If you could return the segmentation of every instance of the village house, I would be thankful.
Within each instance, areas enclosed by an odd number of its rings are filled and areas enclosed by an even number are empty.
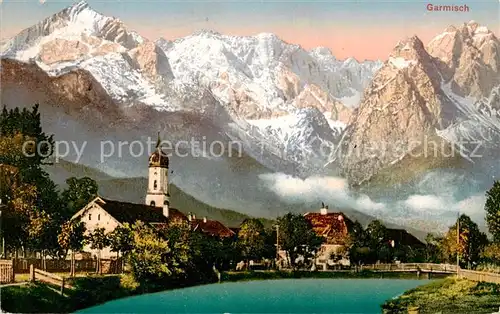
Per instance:
[[[426,247],[426,244],[413,235],[407,231],[403,229],[395,229],[387,228],[387,232],[391,247],[409,246],[415,249],[422,249]]]
[[[195,215],[191,214],[188,214],[187,218],[190,223],[192,231],[200,231],[207,235],[219,238],[226,238],[235,236],[235,232],[220,222],[216,220],[210,220],[205,217],[201,219],[197,219]]]
[[[323,204],[319,213],[307,213],[303,215],[310,223],[316,234],[325,238],[316,257],[316,265],[325,268],[329,265],[337,264],[350,265],[350,260],[344,257],[335,262],[332,258],[333,255],[343,255],[342,251],[345,247],[347,238],[352,227],[353,223],[346,215],[341,212],[328,212],[328,206]]]
[[[145,200],[145,204],[139,204],[109,200],[99,196],[90,202],[73,216],[72,219],[77,219],[84,223],[87,234],[98,228],[104,228],[106,233],[111,232],[125,223],[134,224],[137,220],[153,226],[167,225],[173,221],[184,221],[191,226],[192,231],[199,231],[212,236],[225,237],[234,235],[234,232],[220,222],[215,220],[210,220],[205,217],[202,219],[197,219],[192,215],[187,216],[179,210],[171,207],[168,181],[169,159],[166,153],[161,150],[160,139],[159,136],[156,148],[149,158],[148,184]],[[101,258],[111,258],[116,256],[116,252],[111,252],[110,248],[106,248],[101,251]],[[87,252],[91,252],[93,256],[98,253],[87,244],[82,251]]]

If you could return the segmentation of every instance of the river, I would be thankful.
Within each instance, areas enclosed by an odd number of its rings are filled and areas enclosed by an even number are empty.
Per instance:
[[[427,283],[429,280],[379,279],[283,279],[272,280],[233,282],[206,285],[142,295],[116,300],[80,311],[79,313],[381,313],[380,305],[386,300],[399,295],[405,291]]]

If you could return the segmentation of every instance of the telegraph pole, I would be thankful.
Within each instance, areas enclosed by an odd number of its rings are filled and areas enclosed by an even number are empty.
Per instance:
[[[279,226],[278,224],[274,225],[276,226],[276,238],[277,236],[276,243],[276,262],[278,262],[279,258]]]
[[[459,222],[460,216],[460,212],[458,212],[457,227],[457,263],[457,279],[459,275],[460,263],[460,258],[459,254],[460,244],[460,220]]]

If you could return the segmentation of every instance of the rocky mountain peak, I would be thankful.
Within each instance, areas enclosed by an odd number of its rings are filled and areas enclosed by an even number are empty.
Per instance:
[[[167,58],[163,50],[154,43],[152,42],[145,42],[130,51],[129,54],[134,61],[138,64],[138,66],[142,71],[146,77],[152,81],[155,81],[160,78],[168,81],[173,79],[173,74],[171,69]]]
[[[416,36],[413,36],[399,42],[394,48],[390,56],[394,58],[401,58],[408,61],[423,62],[429,62],[430,58],[427,52],[424,47],[424,45],[420,39]]]
[[[452,83],[452,88],[453,92],[461,96],[484,97],[490,94],[491,90],[500,83],[500,42],[496,36],[486,27],[474,21],[470,21],[457,28],[452,26],[446,28],[444,32],[431,40],[427,47],[429,54],[436,58],[436,63],[442,74],[444,81]]]
[[[93,10],[90,6],[86,1],[83,0],[78,2],[68,7],[64,10],[63,11],[67,12],[69,16],[76,16],[85,10]]]

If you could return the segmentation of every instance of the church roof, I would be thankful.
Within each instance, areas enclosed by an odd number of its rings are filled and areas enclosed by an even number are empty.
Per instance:
[[[142,204],[138,204],[104,199],[100,198],[95,201],[100,206],[114,218],[121,223],[127,222],[132,224],[139,220],[148,223],[167,223],[170,219],[174,218],[187,219],[183,213],[174,208],[169,208],[169,216],[168,218],[163,215],[162,207],[155,207]]]
[[[149,167],[157,167],[168,168],[169,166],[169,162],[168,153],[163,150],[162,147],[162,140],[161,142],[159,131],[158,133],[158,137],[155,149],[155,151],[150,155],[149,160]]]
[[[206,221],[203,219],[192,219],[190,223],[193,230],[199,230],[204,233],[212,236],[216,236],[221,238],[233,236],[236,233],[229,228],[220,222],[216,220],[212,220],[206,219]]]

